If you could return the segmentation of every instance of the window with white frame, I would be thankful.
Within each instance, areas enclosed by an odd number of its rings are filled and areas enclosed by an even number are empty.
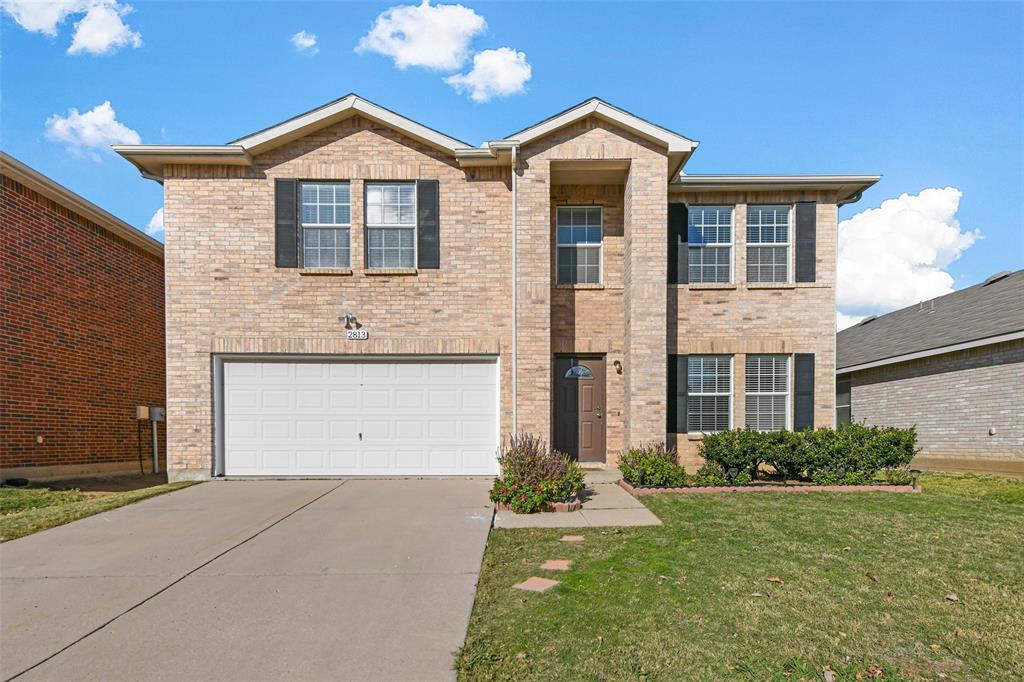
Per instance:
[[[747,281],[754,283],[784,283],[789,281],[790,227],[790,206],[749,206],[747,213]]]
[[[789,399],[789,357],[785,355],[747,355],[745,364],[746,414],[746,426],[751,429],[762,431],[777,431],[787,428]]]
[[[599,284],[602,280],[603,211],[601,207],[559,207],[556,212],[557,272],[557,284]]]
[[[416,261],[416,189],[414,183],[367,183],[366,188],[366,248],[368,268],[414,268]]]
[[[732,281],[733,208],[729,206],[690,206],[688,210],[688,282],[693,283],[728,283]]]
[[[689,355],[687,362],[687,432],[716,432],[728,430],[731,424],[732,389],[732,355]]]
[[[301,190],[302,266],[308,268],[349,268],[351,264],[351,207],[350,186],[349,182],[302,182]]]

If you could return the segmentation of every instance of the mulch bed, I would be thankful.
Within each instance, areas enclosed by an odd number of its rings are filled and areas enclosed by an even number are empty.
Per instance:
[[[774,492],[783,493],[827,491],[832,492],[863,491],[877,491],[903,493],[919,493],[921,488],[910,485],[818,485],[810,483],[794,482],[787,483],[769,482],[760,482],[745,486],[691,487],[670,488],[666,487],[637,487],[622,479],[617,483],[633,496],[651,494],[666,493],[701,494],[729,492]]]

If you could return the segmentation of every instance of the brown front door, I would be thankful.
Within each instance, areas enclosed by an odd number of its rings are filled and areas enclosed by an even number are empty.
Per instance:
[[[556,356],[554,364],[554,384],[555,390],[554,421],[555,427],[554,448],[582,462],[604,462],[606,454],[605,405],[605,358],[600,356]]]

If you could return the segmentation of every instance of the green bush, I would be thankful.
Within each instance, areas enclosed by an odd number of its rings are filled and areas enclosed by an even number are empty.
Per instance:
[[[706,462],[696,474],[693,480],[693,485],[701,487],[716,487],[725,486],[729,484],[727,477],[721,466],[713,462]]]
[[[763,461],[766,450],[764,446],[765,434],[752,430],[738,429],[705,435],[701,444],[701,453],[706,461],[717,463],[728,476],[729,471],[735,469],[734,478],[742,472],[747,471],[753,479],[758,468]]]
[[[757,478],[761,464],[769,464],[784,479],[810,480],[823,485],[853,485],[871,483],[882,472],[887,481],[907,480],[910,474],[906,470],[916,451],[916,432],[914,428],[870,427],[863,424],[847,424],[835,429],[825,427],[797,433],[786,431],[764,433],[745,429],[706,435],[701,444],[701,453],[705,460],[717,468],[708,470],[709,478],[720,472],[735,484],[744,485]]]
[[[498,459],[502,474],[496,478],[489,494],[491,501],[507,506],[517,513],[531,513],[542,509],[548,502],[567,501],[575,498],[585,486],[584,473],[579,464],[560,452],[550,450],[544,440],[530,434],[521,434],[511,438]]]
[[[684,469],[679,465],[677,452],[673,449],[667,449],[663,443],[642,446],[632,448],[620,457],[619,468],[625,480],[634,486],[651,487],[682,487],[687,485],[688,477]]]

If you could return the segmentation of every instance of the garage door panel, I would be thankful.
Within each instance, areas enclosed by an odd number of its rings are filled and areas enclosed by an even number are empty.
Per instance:
[[[359,361],[355,359],[331,362],[225,362],[224,377],[225,473],[232,475],[427,475],[494,474],[497,470],[498,425],[497,364],[493,361]]]

